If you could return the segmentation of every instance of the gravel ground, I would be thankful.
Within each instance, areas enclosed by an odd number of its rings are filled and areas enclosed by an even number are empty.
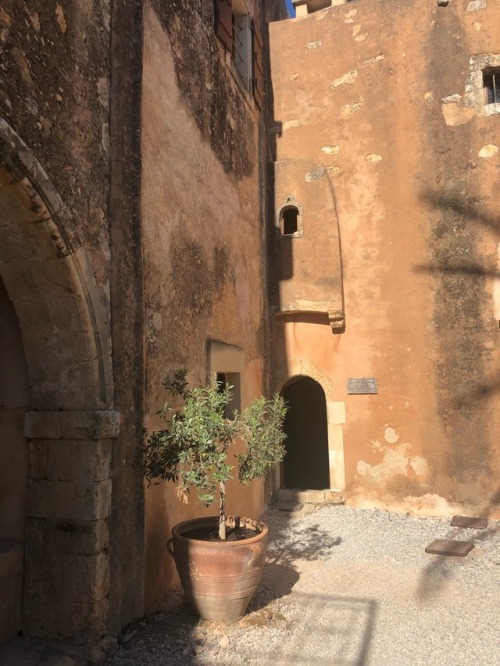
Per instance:
[[[270,526],[271,541],[262,582],[245,617],[237,623],[226,625],[198,620],[182,602],[179,591],[170,596],[171,608],[141,621],[122,635],[119,649],[108,662],[108,666],[165,665],[231,666],[240,664],[340,666],[430,666],[497,666],[500,662],[500,523],[490,522],[487,530],[452,528],[449,520],[412,517],[373,509],[365,510],[339,506],[327,506],[301,518],[291,518],[285,513],[271,508],[263,518]],[[423,550],[436,538],[474,541],[475,549],[466,558],[429,556]]]

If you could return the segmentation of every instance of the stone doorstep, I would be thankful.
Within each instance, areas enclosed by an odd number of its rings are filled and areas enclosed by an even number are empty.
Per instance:
[[[342,491],[326,489],[327,490],[308,490],[286,489],[277,489],[273,494],[273,503],[287,503],[292,502],[304,504],[316,504],[320,505],[333,504],[345,504],[345,495]]]
[[[274,506],[279,510],[288,513],[291,518],[303,516],[313,512],[318,508],[318,505],[312,504],[303,504],[299,502],[289,501],[291,502],[277,502]]]
[[[308,490],[280,489],[274,492],[272,500],[272,505],[279,510],[288,513],[291,518],[304,516],[318,510],[321,506],[345,504],[345,497],[340,491],[324,490]]]

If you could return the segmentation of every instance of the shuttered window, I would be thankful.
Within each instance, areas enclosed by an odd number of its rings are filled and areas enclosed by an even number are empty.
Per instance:
[[[232,4],[231,0],[215,0],[215,14],[216,34],[228,51],[232,52],[233,48],[233,19]]]
[[[253,92],[255,100],[260,109],[262,109],[264,96],[264,75],[262,59],[262,39],[260,34],[254,21],[252,21],[252,35],[253,57]]]
[[[246,89],[252,94],[259,109],[263,109],[264,91],[264,75],[262,53],[262,38],[248,8],[248,3],[243,0],[214,0],[215,16],[215,33],[224,46],[226,50],[231,56],[231,67]]]

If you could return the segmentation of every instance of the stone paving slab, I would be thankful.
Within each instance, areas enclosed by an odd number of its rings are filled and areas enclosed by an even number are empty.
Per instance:
[[[447,556],[465,557],[474,549],[474,543],[469,541],[448,540],[436,539],[430,545],[425,548],[425,553]]]
[[[452,519],[450,525],[454,527],[468,528],[473,529],[487,529],[488,525],[488,521],[486,518],[476,517],[459,516],[455,515]]]

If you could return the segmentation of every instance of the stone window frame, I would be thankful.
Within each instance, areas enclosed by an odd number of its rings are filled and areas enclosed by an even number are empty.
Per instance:
[[[244,386],[244,380],[245,356],[244,351],[240,348],[223,342],[212,340],[207,340],[207,362],[208,368],[207,377],[208,383],[215,381],[222,387],[231,387],[232,400],[227,409],[226,417],[230,419],[236,410],[241,411],[242,407],[245,403]]]
[[[500,102],[494,103],[485,103],[484,75],[493,71],[498,72],[500,80],[500,54],[494,54],[490,53],[471,56],[469,60],[470,73],[467,78],[465,88],[465,93],[463,101],[464,106],[474,108],[478,117],[488,117],[492,115],[500,114]]]
[[[300,18],[322,10],[327,9],[335,5],[346,4],[350,0],[292,0],[296,13],[296,17]]]
[[[283,204],[277,212],[276,217],[276,226],[281,237],[286,238],[300,238],[304,236],[303,217],[303,209],[291,194],[284,199]],[[285,233],[285,228],[284,224],[285,222],[284,215],[286,211],[293,209],[297,211],[297,230],[292,233]]]

